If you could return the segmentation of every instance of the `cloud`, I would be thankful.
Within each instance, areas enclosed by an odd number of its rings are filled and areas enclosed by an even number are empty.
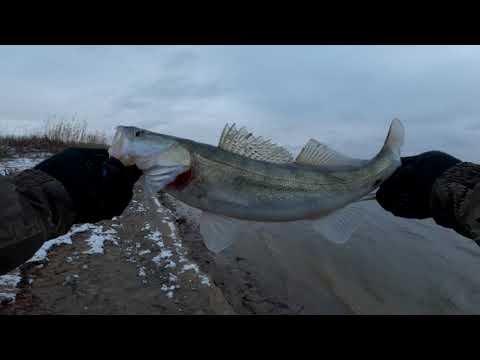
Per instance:
[[[75,114],[100,130],[111,131],[118,124],[134,125],[214,144],[227,121],[247,126],[251,131],[297,149],[312,137],[357,157],[371,157],[382,146],[390,121],[395,117],[401,118],[406,128],[405,154],[410,154],[435,148],[449,152],[467,160],[476,160],[476,144],[480,129],[480,103],[476,98],[480,81],[480,47],[476,46],[2,46],[0,50],[0,99],[0,124],[27,124],[39,123],[52,114],[69,117]]]

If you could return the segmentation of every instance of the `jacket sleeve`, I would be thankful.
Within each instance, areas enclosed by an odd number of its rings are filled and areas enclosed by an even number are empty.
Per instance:
[[[458,233],[477,242],[480,240],[480,165],[468,162],[463,162],[445,171],[434,183],[430,197],[430,205],[433,218],[437,224],[454,230]]]
[[[75,220],[75,215],[70,196],[60,182],[39,170],[26,170],[14,176],[0,176],[0,275],[12,270],[30,259],[42,245],[46,241],[67,233]]]

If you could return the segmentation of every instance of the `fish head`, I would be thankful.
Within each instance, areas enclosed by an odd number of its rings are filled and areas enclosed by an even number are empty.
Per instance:
[[[142,172],[147,172],[154,168],[176,168],[185,170],[190,167],[191,159],[190,152],[174,137],[153,132],[140,128],[129,126],[118,126],[116,130],[112,143],[108,151],[110,156],[116,158],[126,166],[136,165]]]

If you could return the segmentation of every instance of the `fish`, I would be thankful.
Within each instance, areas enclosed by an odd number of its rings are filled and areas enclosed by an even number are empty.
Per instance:
[[[363,211],[355,203],[374,198],[373,192],[401,165],[401,148],[404,143],[405,130],[400,120],[393,119],[382,148],[374,157],[368,160],[349,157],[314,139],[310,139],[295,158],[287,149],[274,143],[270,140],[253,134],[244,127],[237,129],[236,124],[226,124],[221,134],[218,146],[198,142],[131,126],[118,126],[108,153],[127,166],[135,164],[144,173],[145,189],[153,198],[160,192],[166,193],[178,200],[201,211],[200,230],[207,248],[217,254],[231,245],[234,237],[227,233],[247,227],[259,226],[263,223],[276,223],[301,222],[306,226],[312,226],[314,230],[336,244],[346,243],[362,222]]]

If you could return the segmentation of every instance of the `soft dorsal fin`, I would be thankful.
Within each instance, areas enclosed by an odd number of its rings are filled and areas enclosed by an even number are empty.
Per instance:
[[[253,159],[274,163],[289,163],[293,162],[293,157],[288,150],[271,142],[270,140],[255,136],[244,128],[236,129],[235,124],[230,125],[226,124],[221,135],[218,146],[222,149],[240,155]]]
[[[340,153],[321,143],[314,139],[310,139],[300,152],[295,161],[296,163],[308,165],[330,165],[353,166],[360,166],[365,164],[368,160],[357,159],[349,157]]]

